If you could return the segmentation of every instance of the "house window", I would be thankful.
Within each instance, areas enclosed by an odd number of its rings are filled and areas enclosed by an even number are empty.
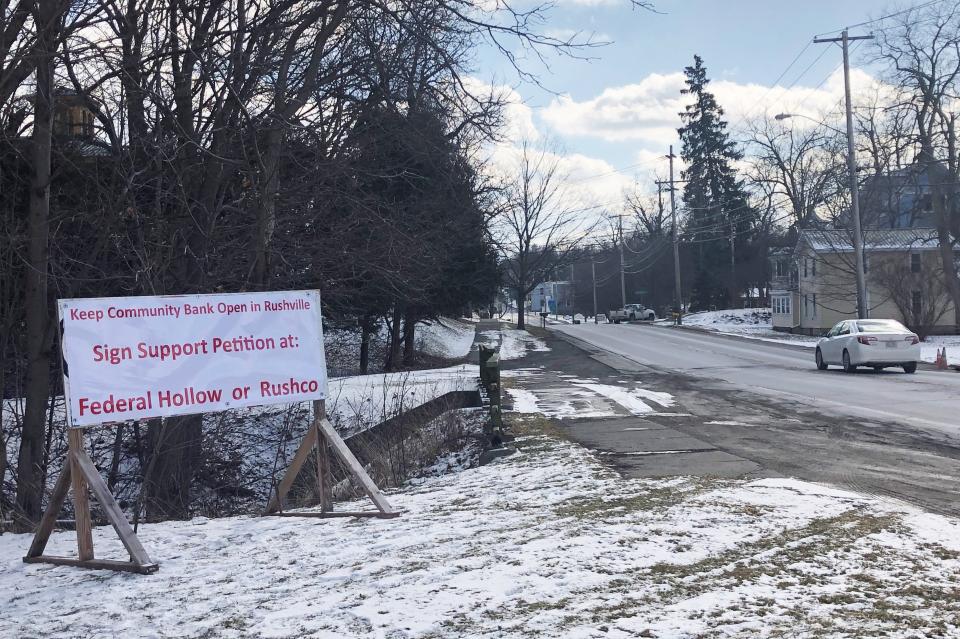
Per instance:
[[[816,294],[812,294],[811,313],[811,317],[816,317],[816,304],[817,306],[816,298]]]
[[[912,292],[911,303],[911,308],[912,312],[915,317],[919,317],[922,312],[922,294],[920,290],[915,290]]]
[[[921,254],[917,253],[911,253],[910,257],[911,263],[911,273],[920,273],[922,269]]]
[[[782,277],[786,276],[786,272],[787,270],[785,262],[782,260],[776,260],[776,277]]]
[[[790,297],[782,297],[778,296],[773,298],[773,313],[778,314],[790,314]]]
[[[814,258],[811,258],[811,275],[816,278],[816,257],[812,257]]]

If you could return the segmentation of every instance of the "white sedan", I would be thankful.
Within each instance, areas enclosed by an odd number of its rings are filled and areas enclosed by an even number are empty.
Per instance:
[[[860,319],[840,321],[817,344],[815,357],[818,370],[826,370],[830,364],[842,366],[845,372],[854,372],[858,366],[871,367],[878,370],[888,367],[902,367],[906,373],[915,373],[921,353],[918,336],[897,321],[889,319]]]

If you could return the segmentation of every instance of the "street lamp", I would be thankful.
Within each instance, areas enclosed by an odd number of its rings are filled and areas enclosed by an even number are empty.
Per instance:
[[[868,317],[868,310],[866,306],[866,289],[864,265],[863,243],[859,205],[859,192],[856,174],[856,162],[849,85],[849,80],[845,74],[847,129],[845,133],[848,145],[848,153],[847,160],[851,194],[851,217],[856,276],[857,296],[857,316],[862,319]],[[774,116],[775,120],[781,121],[793,117],[804,117],[820,125],[842,134],[843,132],[807,116],[799,114],[781,113]]]
[[[817,120],[807,115],[794,113],[779,113],[774,116],[774,120],[782,121],[787,119],[796,117],[803,118],[815,123],[820,126],[822,126],[842,135],[846,135],[846,132],[831,126],[822,121]]]

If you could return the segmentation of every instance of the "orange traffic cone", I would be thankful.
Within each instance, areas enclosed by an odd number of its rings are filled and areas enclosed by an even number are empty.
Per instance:
[[[938,369],[947,369],[947,364],[946,349],[945,347],[942,349],[938,348],[935,364]]]

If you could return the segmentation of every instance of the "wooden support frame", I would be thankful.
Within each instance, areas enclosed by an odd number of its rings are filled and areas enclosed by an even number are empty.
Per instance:
[[[148,574],[156,572],[159,566],[151,560],[91,459],[84,449],[82,431],[78,429],[68,429],[68,452],[61,474],[56,483],[46,510],[41,520],[28,553],[22,560],[26,563],[43,563]],[[108,560],[95,558],[91,522],[88,489],[92,491],[97,501],[129,554],[129,561]],[[51,556],[43,554],[56,522],[56,518],[71,486],[75,512],[78,552],[78,557]]]
[[[264,515],[311,517],[317,518],[354,517],[394,518],[400,515],[390,504],[325,416],[325,401],[318,400],[313,403],[314,416],[310,427],[301,442],[284,476],[267,506]],[[376,507],[377,511],[337,512],[333,511],[330,449],[343,462],[351,477],[364,491]],[[317,490],[320,497],[320,511],[298,512],[283,512],[283,502],[296,479],[314,448],[318,453],[316,458]]]

